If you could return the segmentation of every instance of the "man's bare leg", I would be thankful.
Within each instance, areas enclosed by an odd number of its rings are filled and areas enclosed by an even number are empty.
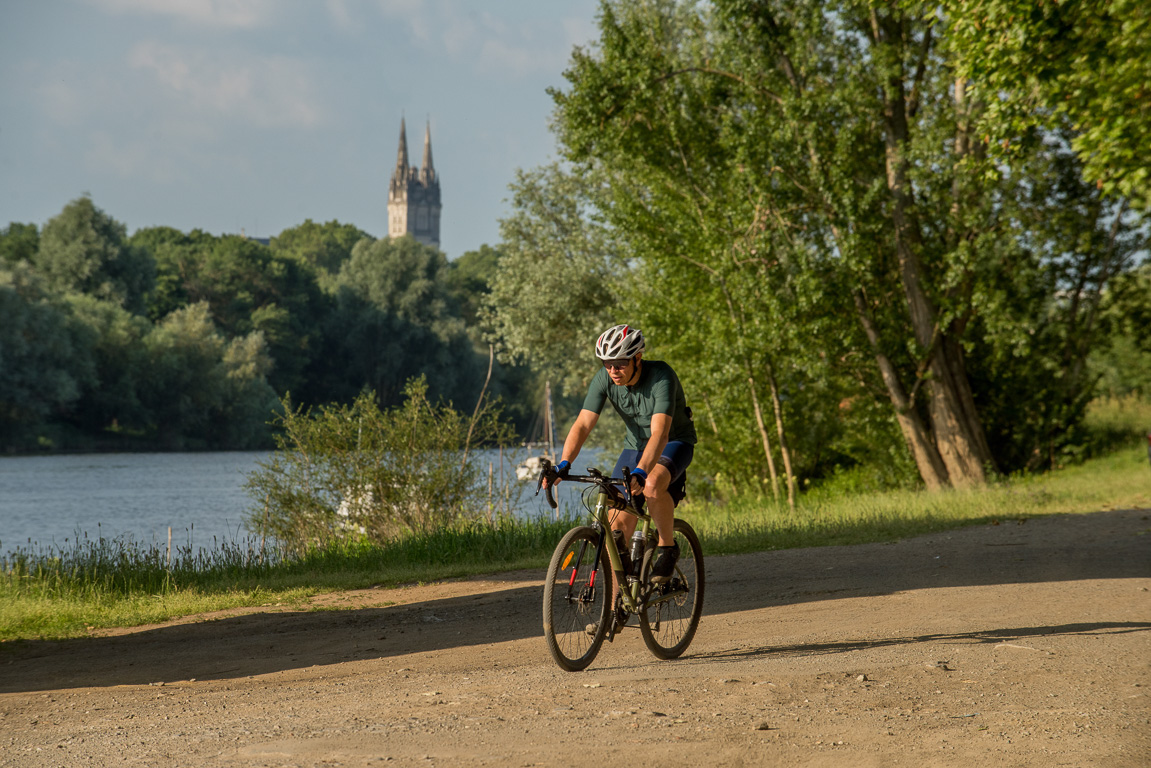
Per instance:
[[[659,463],[649,474],[644,489],[648,510],[656,525],[659,535],[659,546],[672,546],[674,542],[674,504],[668,490],[672,478],[669,468]]]

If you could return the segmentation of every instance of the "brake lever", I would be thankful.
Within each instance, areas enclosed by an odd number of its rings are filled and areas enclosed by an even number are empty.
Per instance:
[[[550,476],[553,481],[558,478],[558,473],[556,473],[550,461],[545,457],[540,457],[541,467],[540,475],[537,480],[537,486],[535,494],[537,496],[546,476]],[[545,497],[549,505],[553,509],[558,509],[558,504],[553,495],[554,482],[544,487]]]

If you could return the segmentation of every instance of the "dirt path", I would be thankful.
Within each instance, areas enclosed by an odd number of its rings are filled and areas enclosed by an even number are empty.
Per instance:
[[[214,616],[63,642],[36,642],[0,649],[0,766],[540,766],[615,765],[640,766],[1151,766],[1151,510],[1127,510],[986,526],[894,543],[709,558],[705,620],[686,658],[657,663],[629,628],[583,673],[563,673],[550,660],[540,631],[541,572],[518,572],[477,580],[328,596],[310,613],[278,609]]]

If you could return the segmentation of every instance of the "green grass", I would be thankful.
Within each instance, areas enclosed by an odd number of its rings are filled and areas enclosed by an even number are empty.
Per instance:
[[[298,557],[262,550],[258,542],[233,543],[208,551],[177,551],[169,568],[166,550],[107,540],[77,542],[68,550],[38,551],[19,550],[0,561],[0,641],[81,636],[95,628],[149,624],[180,616],[239,607],[281,604],[306,609],[308,597],[324,592],[431,581],[509,570],[545,567],[555,544],[572,522],[543,520],[467,525],[394,541],[383,547],[356,543],[333,545]],[[1053,473],[1004,479],[978,490],[937,493],[896,492],[841,495],[813,491],[805,495],[797,512],[750,494],[725,503],[687,503],[679,511],[701,534],[705,552],[712,555],[800,547],[886,541],[965,526],[1044,515],[1093,512],[1106,509],[1151,507],[1151,471],[1144,448],[1128,449]]]
[[[1145,448],[1128,449],[1051,473],[1001,479],[981,489],[938,492],[906,491],[875,492],[851,495],[821,495],[817,490],[803,496],[796,513],[765,498],[744,497],[724,505],[692,505],[683,512],[699,533],[707,553],[734,553],[826,545],[845,545],[891,540],[972,525],[1056,514],[1087,513],[1110,509],[1151,507],[1151,472]]]

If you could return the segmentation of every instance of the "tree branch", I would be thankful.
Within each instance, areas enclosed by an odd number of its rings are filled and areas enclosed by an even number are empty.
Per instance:
[[[917,112],[919,104],[921,86],[925,75],[926,67],[933,41],[933,25],[928,25],[923,37],[920,49],[911,91],[909,96],[907,109],[909,116],[914,117]]]

